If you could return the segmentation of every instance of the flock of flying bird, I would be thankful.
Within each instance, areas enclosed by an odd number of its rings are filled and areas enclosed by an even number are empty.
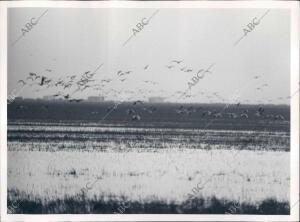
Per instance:
[[[189,116],[196,113],[198,118],[206,118],[204,117],[213,118],[225,118],[225,117],[233,119],[241,118],[242,119],[247,119],[251,117],[251,115],[256,118],[263,117],[268,119],[277,120],[285,120],[284,116],[280,114],[266,114],[265,109],[260,105],[257,110],[253,111],[249,111],[249,109],[240,109],[241,104],[239,103],[233,105],[233,108],[230,108],[227,106],[223,108],[221,112],[216,109],[210,110],[206,110],[205,108],[200,106],[198,107],[191,105],[186,107],[182,105],[175,109],[175,111],[178,115],[185,116]],[[143,106],[145,103],[139,100],[132,103],[133,108],[126,109],[126,114],[130,117],[132,121],[138,121],[142,119],[142,114],[138,112],[134,106]],[[158,108],[152,105],[150,107],[144,106],[146,107],[139,107],[139,110],[152,114],[156,112]],[[114,105],[107,108],[107,112],[110,112],[115,109]],[[98,112],[92,112],[92,114],[98,114]],[[230,112],[226,111],[229,109],[232,111]],[[232,112],[233,109],[237,112]]]
[[[192,115],[190,114],[199,112],[201,117],[209,116],[215,118],[221,118],[224,116],[228,116],[226,117],[234,119],[239,118],[244,118],[248,119],[250,117],[250,113],[249,109],[243,109],[241,113],[237,109],[236,112],[224,112],[228,109],[229,109],[226,105],[224,108],[221,112],[216,110],[217,109],[210,110],[206,110],[205,111],[203,107],[196,107],[198,108],[191,106],[187,107],[187,108],[181,105],[180,107],[175,110],[177,114],[186,115]],[[263,117],[261,116],[275,120],[285,120],[284,116],[280,114],[276,115],[272,114],[265,114],[265,110],[262,106],[258,106],[260,107],[253,113],[253,116],[258,117]],[[234,105],[235,107],[239,107],[240,103]]]
[[[75,94],[89,89],[101,91],[101,95],[106,96],[110,95],[115,98],[120,94],[133,95],[139,95],[141,100],[134,101],[132,105],[134,106],[143,104],[142,100],[147,99],[149,94],[153,94],[154,90],[141,89],[137,90],[116,90],[111,87],[105,92],[106,87],[116,81],[125,82],[134,72],[130,70],[120,70],[116,72],[116,79],[106,78],[99,80],[95,78],[95,72],[87,71],[80,75],[68,75],[64,78],[57,78],[59,79],[50,78],[45,75],[39,75],[36,73],[30,72],[26,79],[21,79],[17,82],[23,86],[23,87],[27,85],[32,87],[35,86],[47,88],[56,90],[52,96],[55,98],[62,99],[72,102],[80,102],[84,100],[76,97]],[[220,118],[225,115],[230,118],[249,118],[249,111],[245,110],[241,113],[228,113],[224,114],[215,110],[210,111],[210,110],[203,111],[201,107],[196,108],[192,106],[186,108],[181,106],[174,111],[180,115],[191,115],[192,113],[201,112],[201,117],[210,116],[216,118]],[[165,66],[168,70],[175,69],[185,73],[191,73],[195,71],[194,69],[185,65],[183,60],[172,60],[169,64]],[[224,102],[227,101],[217,92],[210,93],[204,92],[199,92],[209,100],[214,99]],[[164,99],[175,98],[184,95],[185,98],[192,98],[200,94],[198,93],[193,95],[185,93],[182,91],[177,91]],[[126,114],[131,116],[132,121],[141,120],[141,115],[137,113],[134,108],[126,110]],[[152,107],[144,107],[143,110],[148,113],[152,114],[157,111],[156,107],[150,106]],[[254,115],[259,117],[264,115],[264,109],[260,106]],[[143,80],[143,83],[151,85],[152,86],[157,85],[160,83],[150,80]],[[266,115],[266,117],[276,119],[284,119],[283,115]],[[264,90],[269,85],[265,83],[255,89],[260,91]],[[144,72],[149,69],[150,65],[149,64],[143,67]],[[165,95],[168,93],[164,90],[160,90],[159,93]],[[108,107],[107,112],[111,112],[114,107]],[[53,71],[50,69],[46,69],[47,74],[49,74]],[[261,76],[254,76],[253,79],[259,79]],[[288,98],[280,97],[279,100],[289,99]],[[237,102],[236,106],[238,107],[241,103]],[[42,89],[38,89],[34,91],[39,91]],[[273,100],[269,100],[270,103]]]
[[[183,64],[183,60],[172,60],[171,63],[172,64],[166,65],[166,68],[170,69],[177,68],[181,71],[183,72],[190,73],[188,72],[193,72],[193,69],[186,66],[186,65],[182,67],[178,67],[182,64]]]

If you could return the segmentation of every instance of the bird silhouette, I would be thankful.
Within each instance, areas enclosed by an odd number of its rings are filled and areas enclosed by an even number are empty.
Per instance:
[[[210,111],[204,111],[202,114],[202,116],[207,116],[205,115],[209,116],[212,115],[212,112]]]
[[[186,66],[179,69],[182,71],[186,71],[184,70],[188,67],[186,67]]]
[[[62,80],[57,81],[54,85],[56,86],[60,85],[64,86],[64,81]]]
[[[57,97],[61,95],[61,93],[60,92],[55,94],[52,96]]]
[[[273,118],[276,120],[285,120],[284,116],[280,115],[277,115]]]
[[[171,62],[179,64],[183,62],[184,61],[178,60],[172,60]]]
[[[120,77],[126,75],[126,73],[120,73],[119,75]]]
[[[190,69],[188,69],[184,72],[192,72],[194,70]]]
[[[133,105],[136,105],[144,103],[140,100],[136,100],[138,101],[133,102]]]
[[[46,77],[42,76],[40,84],[41,86],[45,84],[44,83],[46,79]]]
[[[133,116],[132,114],[131,120],[133,121],[137,121],[141,120],[141,119],[140,115],[136,114],[134,114]]]
[[[262,116],[265,111],[264,108],[260,107],[258,107],[260,108],[256,111],[255,116],[259,117]]]
[[[263,113],[265,111],[264,108],[260,107],[259,107],[258,111],[261,113]]]
[[[66,99],[69,99],[70,97],[70,95],[68,94],[66,95],[64,95],[65,100]]]
[[[69,88],[73,85],[70,83],[64,85],[64,89]]]
[[[100,81],[102,82],[106,82],[107,83],[111,82],[111,79],[104,79]]]
[[[215,118],[221,118],[222,117],[222,113],[216,113],[212,116]]]
[[[78,102],[76,103],[83,101],[83,99],[70,99],[69,102]]]
[[[21,84],[26,85],[26,82],[23,80],[19,80],[18,83],[23,83]]]
[[[228,113],[226,114],[230,117],[228,118],[234,118],[234,119],[238,117],[237,114],[233,113]]]
[[[82,76],[89,79],[93,77],[95,74],[96,73],[90,73],[90,71],[87,72],[89,73],[86,73]]]
[[[243,118],[248,118],[249,117],[246,113],[242,113],[240,116]]]
[[[69,77],[71,78],[69,79],[74,80],[76,77],[76,75],[73,75]]]
[[[25,79],[27,80],[31,79],[29,80],[34,81],[33,77],[30,76]]]

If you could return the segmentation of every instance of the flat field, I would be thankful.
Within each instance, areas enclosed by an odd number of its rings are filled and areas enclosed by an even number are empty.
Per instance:
[[[20,108],[20,104],[9,107],[8,144],[8,208],[16,213],[206,213],[289,214],[290,186],[290,141],[288,108],[273,108],[271,112],[286,116],[284,120],[275,120],[264,118],[235,119],[203,117],[196,117],[197,113],[179,118],[173,112],[167,119],[160,112],[151,117],[158,121],[142,120],[138,122],[118,120],[126,108],[122,108],[109,119],[96,121],[89,119],[91,108],[77,108],[82,118],[59,120],[62,111],[48,111],[42,115],[33,115],[37,108],[29,104],[23,105],[24,113],[15,110]],[[83,118],[84,109],[87,114],[87,119]],[[166,112],[168,108],[164,107],[162,112]],[[196,123],[192,119],[197,118]]]

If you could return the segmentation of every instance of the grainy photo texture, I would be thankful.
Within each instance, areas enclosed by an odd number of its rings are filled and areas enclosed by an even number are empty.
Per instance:
[[[298,90],[291,93],[290,56],[290,13],[288,9],[270,8],[43,8],[8,8],[7,20],[7,210],[9,214],[205,214],[260,215],[289,215],[292,207],[297,204],[290,201],[291,187],[290,160],[290,123],[291,99],[299,94]]]

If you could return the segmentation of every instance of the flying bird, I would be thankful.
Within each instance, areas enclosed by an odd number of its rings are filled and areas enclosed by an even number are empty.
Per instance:
[[[35,76],[35,80],[36,80],[42,77],[38,76]]]
[[[184,72],[192,72],[194,70],[190,69],[188,69]]]
[[[275,116],[275,120],[281,119],[279,120],[285,120],[285,118],[281,115],[277,115]]]
[[[40,85],[42,86],[44,83],[46,79],[46,77],[42,76],[42,77]]]
[[[259,107],[258,111],[254,114],[259,117],[260,116],[262,116],[265,110],[261,107]]]
[[[68,94],[64,96],[65,99],[69,99],[70,97],[70,95]]]
[[[27,80],[31,79],[33,82],[34,79],[30,76],[25,79]]]
[[[266,111],[261,107],[259,107],[258,111],[262,113],[262,112]]]
[[[69,88],[73,85],[70,83],[64,85],[64,89]]]
[[[77,76],[75,75],[69,77],[71,78],[69,79],[73,80],[75,80],[73,79]]]
[[[178,60],[172,60],[171,62],[179,64],[184,61]]]
[[[223,114],[222,116],[222,113],[216,113],[212,116],[215,118],[222,118]]]
[[[170,69],[174,67],[175,66],[169,65],[171,66],[165,66],[169,69]]]
[[[65,85],[64,84],[63,80],[61,80],[57,82],[56,81],[55,86],[61,85]]]
[[[76,103],[83,101],[83,99],[70,99],[69,102],[78,102]]]
[[[183,67],[179,70],[184,71],[186,71],[184,70],[188,67],[184,66],[186,67]]]
[[[23,80],[19,80],[18,83],[23,83],[21,84],[26,85],[26,82]]]
[[[246,113],[242,113],[240,116],[243,118],[248,118],[248,115]]]
[[[133,101],[133,105],[141,104],[144,103],[140,100],[138,100],[134,102]]]
[[[138,121],[142,118],[137,114],[136,114],[131,117],[132,121]]]
[[[82,91],[89,87],[90,87],[90,85],[86,85],[80,90]]]
[[[228,118],[237,118],[238,117],[237,114],[233,113],[228,113],[226,114],[230,117]]]
[[[47,80],[45,80],[44,83],[47,84],[51,82],[53,80],[49,79]]]

